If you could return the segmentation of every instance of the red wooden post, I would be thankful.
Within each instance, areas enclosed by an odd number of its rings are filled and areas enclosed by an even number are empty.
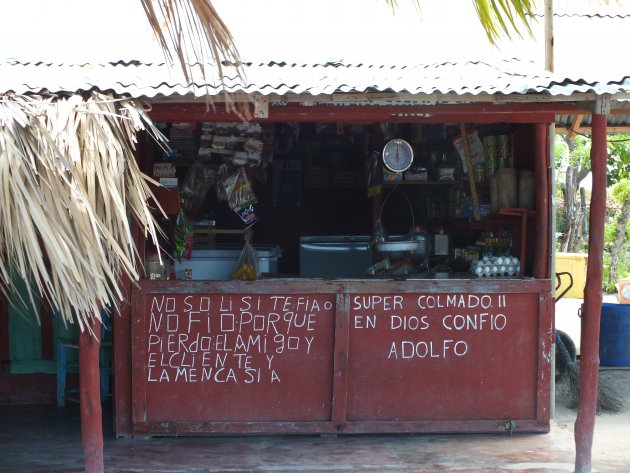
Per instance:
[[[549,184],[549,155],[547,143],[548,141],[548,124],[539,122],[536,126],[536,147],[535,164],[536,186],[537,190],[536,195],[536,210],[537,214],[536,227],[536,253],[533,270],[534,277],[540,279],[549,277],[549,227],[550,223],[549,218],[549,198],[551,190]],[[526,261],[521,261],[522,270]]]
[[[85,458],[85,473],[104,473],[103,437],[102,426],[102,414],[100,392],[99,354],[100,344],[100,321],[92,318],[90,322],[91,329],[98,338],[91,335],[87,329],[81,333],[79,343],[79,366],[82,445]]]
[[[606,164],[607,160],[606,131],[607,116],[602,102],[609,103],[601,98],[597,100],[596,110],[592,117],[591,169],[593,178],[589,223],[589,241],[587,274],[584,295],[584,309],[581,324],[580,387],[579,407],[575,427],[576,456],[575,472],[591,472],[591,453],[595,422],[599,359],[599,340],[602,294],[602,279],[604,228],[606,205]]]
[[[53,328],[52,310],[49,302],[42,296],[40,303],[40,319],[41,345],[42,359],[46,360],[50,360],[54,358],[53,337],[54,337]]]
[[[2,291],[3,288],[0,288],[0,363],[7,361],[9,361],[10,356],[9,349],[9,337],[8,330],[9,332],[8,311],[8,301],[3,292]]]

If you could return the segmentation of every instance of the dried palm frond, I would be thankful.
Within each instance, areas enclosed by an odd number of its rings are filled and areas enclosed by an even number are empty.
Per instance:
[[[212,4],[211,0],[140,0],[148,20],[167,61],[172,64],[176,57],[189,87],[194,87],[197,79],[214,87],[224,84],[224,67],[231,67],[239,78],[244,79],[245,76],[240,57],[232,35]],[[224,96],[227,110],[241,116],[248,108],[238,107],[225,90]],[[212,104],[212,97],[209,93],[205,98]],[[195,77],[195,71],[200,71],[200,77]]]
[[[148,186],[149,178],[140,172],[133,154],[138,130],[145,130],[161,143],[165,140],[138,104],[128,99],[117,99],[95,92],[86,97],[72,95],[65,98],[8,94],[0,96],[0,277],[5,286],[10,285],[10,269],[24,280],[32,279],[37,290],[69,321],[75,315],[81,329],[89,326],[86,322],[91,316],[100,319],[100,306],[116,306],[123,298],[118,282],[122,272],[137,280],[137,253],[130,229],[129,213],[156,244],[158,228],[148,204],[153,195]]]

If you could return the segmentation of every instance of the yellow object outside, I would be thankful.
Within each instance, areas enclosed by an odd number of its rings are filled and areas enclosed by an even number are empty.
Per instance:
[[[587,258],[587,254],[579,253],[568,253],[556,252],[556,273],[567,272],[571,274],[573,278],[573,285],[563,297],[582,299],[584,296],[584,289],[586,281]],[[569,286],[570,280],[567,276],[561,278],[561,285],[556,291],[556,297],[561,294]]]
[[[257,273],[255,268],[251,265],[246,263],[242,263],[233,271],[232,275],[232,279],[249,280],[257,280]]]

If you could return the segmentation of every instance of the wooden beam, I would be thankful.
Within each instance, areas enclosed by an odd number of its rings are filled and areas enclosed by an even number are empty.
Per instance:
[[[592,134],[592,130],[591,126],[581,126],[579,129],[569,128],[561,126],[556,126],[556,133],[570,133],[573,129],[578,133]],[[607,134],[616,133],[630,133],[630,125],[626,126],[611,126],[607,127]]]
[[[521,123],[553,123],[557,114],[575,113],[579,111],[574,105],[552,103],[546,104],[525,103],[496,105],[480,103],[424,105],[390,105],[376,106],[354,105],[337,106],[333,105],[320,105],[304,106],[293,102],[282,106],[270,106],[268,119],[254,118],[254,121],[280,122],[285,121],[316,122],[353,122],[357,123],[382,122],[451,123],[471,122],[478,123],[506,122]],[[201,104],[194,103],[184,104],[153,104],[150,116],[154,121],[239,121],[235,114],[227,112],[219,103],[214,111]]]
[[[480,213],[479,200],[477,192],[476,183],[474,176],[471,154],[469,146],[468,137],[465,123],[460,123],[460,132],[464,154],[465,162],[473,205],[474,217],[476,221],[481,221]]]
[[[583,120],[584,114],[576,114],[575,116],[568,134],[568,138],[569,140],[573,140],[577,134],[580,128],[582,120]]]

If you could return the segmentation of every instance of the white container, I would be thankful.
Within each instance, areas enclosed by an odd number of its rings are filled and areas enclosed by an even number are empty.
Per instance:
[[[497,204],[498,208],[515,208],[518,204],[518,182],[516,169],[508,168],[504,168],[502,169],[498,169],[496,174],[497,180],[497,194],[498,200]]]
[[[433,235],[433,243],[432,247],[434,256],[449,256],[450,252],[450,239],[449,235],[444,233],[444,229],[440,228],[438,233]]]
[[[169,277],[169,257],[163,254],[161,264],[157,254],[152,254],[147,257],[145,263],[145,278],[151,280],[167,280]]]
[[[184,259],[180,262],[176,259],[174,263],[176,279],[181,280],[189,279],[196,280],[229,280],[239,258],[242,250],[242,246],[227,245],[229,246],[218,246],[212,249],[193,249],[193,255],[190,260]],[[255,246],[258,256],[259,273],[277,273],[277,262],[282,252],[279,246]]]
[[[533,171],[520,171],[518,177],[518,197],[519,207],[531,210],[535,209],[535,179]]]

